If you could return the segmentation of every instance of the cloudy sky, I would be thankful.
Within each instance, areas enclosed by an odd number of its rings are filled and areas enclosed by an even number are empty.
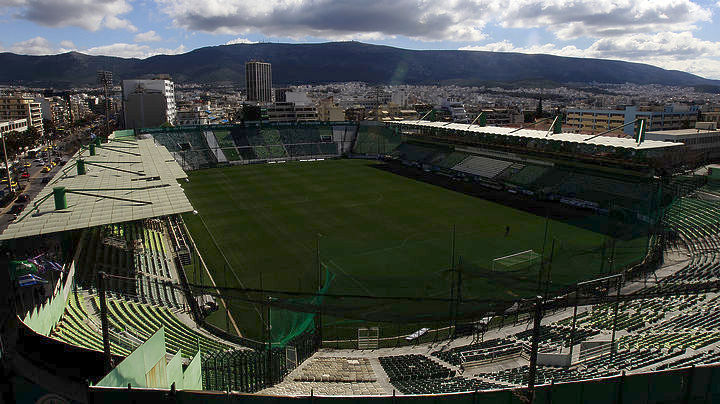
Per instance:
[[[182,53],[199,47],[235,43],[270,42],[319,42],[339,40],[353,40],[416,49],[455,49],[554,54],[568,56],[606,58],[648,63],[665,68],[681,70],[720,80],[720,0],[153,0],[0,0],[0,51],[38,55],[59,53],[76,50],[84,53],[143,58],[157,54]]]

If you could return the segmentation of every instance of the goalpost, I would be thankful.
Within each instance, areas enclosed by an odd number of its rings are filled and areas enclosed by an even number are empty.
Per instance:
[[[492,271],[498,271],[502,272],[515,271],[527,269],[539,263],[542,255],[531,250],[526,250],[518,253],[496,258],[492,260]]]

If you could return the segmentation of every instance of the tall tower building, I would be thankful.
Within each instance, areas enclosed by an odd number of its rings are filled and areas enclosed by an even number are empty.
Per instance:
[[[272,77],[271,64],[269,63],[254,61],[250,61],[245,64],[246,78],[247,101],[252,101],[266,103],[272,102]]]

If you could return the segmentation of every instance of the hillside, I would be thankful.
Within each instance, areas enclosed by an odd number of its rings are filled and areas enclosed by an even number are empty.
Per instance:
[[[495,82],[524,82],[585,83],[592,82],[678,85],[720,87],[720,81],[706,79],[684,72],[667,70],[644,64],[595,59],[571,58],[547,55],[449,50],[411,50],[353,42],[335,42],[315,44],[287,44],[271,43],[224,45],[201,48],[183,54],[154,56],[146,59],[130,59],[102,56],[91,56],[75,52],[46,56],[29,56],[0,52],[0,84],[19,84],[64,87],[94,84],[97,69],[112,70],[116,80],[169,73],[177,83],[244,82],[244,63],[252,59],[272,62],[274,84],[319,83],[361,81],[373,84],[449,84],[472,85]]]

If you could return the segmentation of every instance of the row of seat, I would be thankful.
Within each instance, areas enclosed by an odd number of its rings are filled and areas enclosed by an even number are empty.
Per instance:
[[[184,357],[193,357],[198,350],[206,353],[226,350],[232,347],[207,337],[191,329],[179,320],[167,308],[126,301],[118,299],[110,299],[108,305],[110,322],[116,329],[124,331],[143,341],[147,339],[158,330],[161,326],[165,327],[166,340],[168,353],[175,354],[179,349]]]
[[[707,351],[696,354],[688,357],[684,357],[679,359],[675,361],[664,364],[657,367],[656,370],[660,370],[677,368],[690,366],[695,365],[704,365],[711,364],[720,363],[720,352],[711,349]]]
[[[635,335],[630,335],[622,337],[618,342],[619,349],[637,349],[654,347],[657,348],[662,348],[670,350],[691,348],[698,349],[715,343],[720,341],[720,333],[704,332],[666,332],[657,334],[646,333]]]
[[[469,174],[486,178],[493,178],[512,165],[513,163],[502,160],[493,159],[485,157],[475,156],[470,156],[452,168],[454,170]]]
[[[569,347],[572,340],[576,344],[577,344],[599,334],[600,331],[593,329],[576,328],[574,332],[573,332],[571,327],[563,326],[546,326],[544,325],[540,327],[540,343],[547,344],[562,345],[560,346]],[[532,340],[533,329],[528,329],[515,335],[515,338],[528,341]]]
[[[397,381],[418,379],[441,378],[451,377],[455,375],[455,371],[441,365],[422,355],[416,354],[381,357],[378,358],[391,383]]]
[[[444,361],[456,366],[460,365],[462,361],[461,356],[466,353],[473,352],[486,352],[491,353],[500,348],[517,346],[517,344],[513,341],[509,339],[499,338],[489,340],[452,348],[448,350],[438,351],[432,352],[432,355],[439,358]]]
[[[617,374],[617,370],[587,368],[582,370],[571,368],[544,366],[538,366],[536,372],[536,384],[544,384],[554,382],[562,382],[589,379]],[[477,376],[485,379],[518,385],[527,385],[529,381],[529,366],[525,365],[520,367],[494,372],[477,374]]]
[[[457,377],[445,378],[415,379],[411,380],[402,380],[394,382],[393,384],[402,394],[441,394],[461,392],[489,390],[505,388],[505,386],[481,380],[467,378],[456,376]]]
[[[78,346],[97,351],[103,351],[103,346],[102,333],[96,328],[91,325],[88,315],[83,306],[83,300],[82,296],[71,293],[65,311],[60,320],[50,333],[50,337],[57,339],[72,345]],[[110,334],[110,349],[113,354],[123,356],[128,356],[133,347],[125,341],[121,341],[116,335]]]

